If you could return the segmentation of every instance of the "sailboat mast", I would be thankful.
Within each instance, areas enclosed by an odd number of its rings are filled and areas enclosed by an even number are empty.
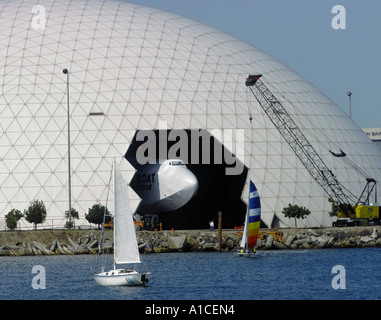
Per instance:
[[[115,247],[116,236],[115,232],[116,228],[116,222],[117,224],[115,211],[116,205],[116,161],[114,158],[113,166],[114,178],[113,176],[114,181],[113,186],[114,186],[113,190],[113,194],[114,212],[113,230],[114,246],[114,261],[113,266],[114,264],[114,271],[116,268],[116,245]]]
[[[104,231],[105,219],[106,217],[108,204],[110,187],[113,170],[111,170],[110,175],[108,187],[106,200],[106,204],[103,217],[102,229],[101,233],[101,237],[100,239],[98,252],[97,265],[98,265],[103,243]]]

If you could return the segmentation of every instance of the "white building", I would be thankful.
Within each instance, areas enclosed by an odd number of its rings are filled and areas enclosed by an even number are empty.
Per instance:
[[[362,130],[366,133],[368,137],[372,140],[377,147],[381,150],[381,128],[363,128]]]
[[[263,222],[268,225],[293,226],[294,220],[285,219],[280,211],[290,203],[310,208],[312,214],[297,225],[313,226],[332,225],[328,213],[331,209],[328,197],[311,176],[245,86],[247,74],[262,73],[264,81],[279,99],[339,181],[354,194],[360,194],[366,182],[362,172],[381,181],[381,153],[358,126],[335,104],[314,86],[280,62],[251,45],[232,36],[196,21],[155,9],[109,0],[76,0],[46,1],[16,0],[0,3],[0,54],[1,58],[0,131],[0,212],[1,218],[13,208],[24,210],[32,199],[43,200],[47,207],[48,215],[44,227],[63,226],[65,222],[63,215],[68,208],[67,97],[65,68],[69,70],[71,133],[72,205],[79,212],[81,218],[75,225],[87,224],[83,216],[96,201],[105,202],[112,161],[116,157],[128,183],[134,173],[133,168],[123,157],[138,129],[158,129],[163,122],[170,129],[204,129],[208,131],[245,132],[244,156],[236,154],[248,169],[248,177],[256,184],[261,197]],[[342,149],[347,155],[346,159],[333,157],[329,150],[336,151]],[[246,182],[241,198],[246,201],[248,190]],[[130,195],[135,206],[139,200],[130,189]],[[24,228],[29,225],[22,219],[20,223]]]

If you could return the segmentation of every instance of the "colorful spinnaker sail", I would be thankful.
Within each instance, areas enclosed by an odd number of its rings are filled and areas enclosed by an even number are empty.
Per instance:
[[[247,249],[255,248],[257,242],[260,223],[261,207],[259,194],[253,182],[250,179],[250,187],[249,200],[247,222]]]

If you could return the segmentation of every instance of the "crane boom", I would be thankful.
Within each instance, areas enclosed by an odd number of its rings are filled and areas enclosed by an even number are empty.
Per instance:
[[[354,203],[346,193],[333,173],[327,166],[311,144],[281,103],[260,79],[261,75],[249,75],[245,83],[250,89],[264,111],[275,126],[317,183],[320,185],[324,192],[342,207],[346,207],[346,210],[350,210],[351,206],[350,203]]]

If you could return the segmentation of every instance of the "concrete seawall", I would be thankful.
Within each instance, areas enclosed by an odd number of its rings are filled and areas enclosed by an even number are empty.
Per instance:
[[[381,226],[370,227],[326,228],[304,229],[283,229],[277,230],[261,229],[257,245],[259,250],[308,249],[339,248],[370,247],[381,247]],[[100,230],[39,230],[35,231],[6,231],[0,232],[0,256],[75,254],[93,254],[98,252]],[[218,231],[200,230],[177,230],[175,231],[137,231],[139,248],[142,253],[179,252],[196,251],[217,251],[218,245]],[[242,230],[222,230],[221,251],[235,251],[239,249],[239,245],[242,235]],[[113,253],[113,234],[111,230],[105,230],[104,248],[107,253]]]

